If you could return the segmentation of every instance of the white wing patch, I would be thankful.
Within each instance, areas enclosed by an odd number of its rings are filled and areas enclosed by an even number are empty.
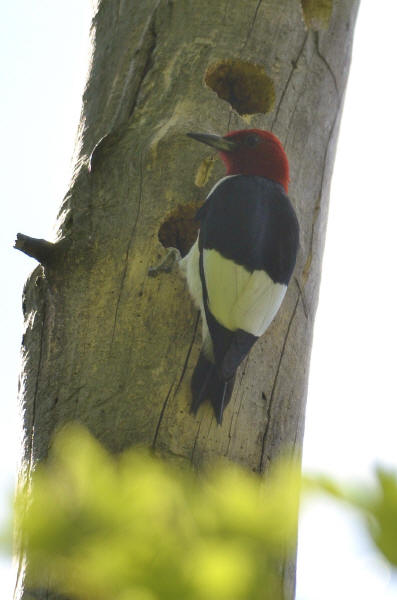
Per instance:
[[[187,281],[189,291],[197,307],[203,312],[204,309],[203,304],[202,288],[199,271],[199,258],[198,237],[197,239],[186,256],[184,256],[179,262],[179,267]]]
[[[189,291],[196,305],[201,310],[202,324],[202,332],[203,350],[206,356],[211,360],[213,360],[213,352],[212,343],[207,324],[203,300],[202,284],[201,282],[199,268],[199,261],[200,255],[198,245],[198,237],[195,243],[194,243],[189,252],[184,258],[179,261],[179,266],[183,274],[187,281]]]
[[[232,261],[225,258],[215,250],[204,250],[203,257],[203,263],[210,309],[215,318],[226,328],[233,331],[240,329],[259,337],[264,333],[275,316],[281,304],[287,289],[286,285],[273,282],[266,272],[259,270],[250,272]]]

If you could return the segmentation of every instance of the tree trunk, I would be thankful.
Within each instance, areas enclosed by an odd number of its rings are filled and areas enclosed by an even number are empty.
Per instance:
[[[299,0],[199,0],[147,0],[143,2],[100,0],[92,24],[92,58],[76,145],[74,177],[59,214],[59,240],[54,245],[20,236],[16,246],[41,261],[26,284],[23,303],[26,328],[23,342],[24,366],[21,395],[24,412],[24,476],[28,477],[32,464],[46,457],[54,431],[67,421],[80,420],[113,453],[135,444],[150,446],[165,457],[198,466],[219,455],[261,473],[286,449],[300,456],[310,352],[326,225],[329,186],[344,91],[346,83],[358,0],[335,0],[329,27],[323,31],[306,30]],[[232,399],[219,428],[209,405],[201,407],[196,417],[189,413],[190,379],[200,348],[199,316],[188,295],[186,284],[176,270],[150,278],[147,271],[165,255],[165,246],[177,246],[184,254],[196,236],[194,215],[212,185],[223,173],[223,166],[209,150],[185,137],[188,131],[221,133],[251,127],[271,130],[282,140],[291,166],[290,196],[302,228],[298,262],[285,299],[273,324],[240,367]],[[253,112],[242,98],[251,63],[261,66],[270,79],[252,77],[258,98],[264,90],[267,101],[253,111],[262,110],[246,118],[237,113]],[[287,598],[294,598],[294,561],[288,560],[284,572]],[[226,81],[223,100],[211,89]],[[272,82],[276,95],[272,105]]]

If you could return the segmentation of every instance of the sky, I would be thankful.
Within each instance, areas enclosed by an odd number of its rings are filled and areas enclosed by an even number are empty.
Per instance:
[[[394,282],[396,245],[397,192],[392,178],[396,168],[397,118],[396,38],[397,6],[396,0],[362,0],[356,29],[351,72],[345,102],[331,192],[330,209],[319,304],[315,326],[309,385],[304,451],[304,469],[310,472],[325,472],[343,481],[371,480],[374,465],[381,464],[397,469],[397,392],[395,387],[397,324],[397,287]],[[16,392],[20,364],[19,351],[22,332],[21,294],[24,282],[36,263],[11,247],[18,230],[34,237],[50,237],[56,214],[69,180],[72,154],[87,66],[91,0],[13,0],[3,6],[0,27],[0,62],[3,83],[0,98],[2,183],[3,212],[0,224],[0,247],[3,277],[2,310],[0,314],[2,338],[0,363],[3,397],[0,406],[0,521],[5,518],[12,493],[20,440]],[[397,575],[378,557],[362,530],[356,515],[319,500],[304,507],[300,526],[297,600],[390,600],[397,598]],[[11,600],[14,576],[8,559],[0,558],[0,598]]]

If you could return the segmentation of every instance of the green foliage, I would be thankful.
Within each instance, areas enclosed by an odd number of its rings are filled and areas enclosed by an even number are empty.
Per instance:
[[[391,564],[397,567],[397,474],[378,468],[377,475],[379,487],[377,496],[373,500],[368,507],[370,516],[369,519],[369,528],[373,538],[378,547]]]
[[[306,485],[311,491],[318,490],[325,492],[359,510],[362,515],[372,539],[382,554],[393,566],[397,567],[397,473],[380,468],[375,471],[376,484],[370,488],[362,486],[351,489],[336,486],[333,482],[323,477],[314,478],[310,480],[306,477]]]
[[[77,600],[239,600],[281,600],[280,570],[286,551],[294,549],[300,480],[299,467],[281,463],[264,482],[256,476],[229,464],[220,464],[202,475],[179,470],[141,450],[131,450],[117,457],[109,455],[84,429],[69,428],[56,438],[49,460],[34,471],[29,492],[22,490],[16,495],[15,528],[19,535],[20,548],[29,558],[28,583],[31,588],[51,588]],[[379,468],[376,473],[376,486],[348,489],[325,477],[305,478],[305,493],[324,492],[360,511],[377,547],[393,566],[397,566],[397,474]]]
[[[278,574],[286,549],[294,547],[300,479],[298,467],[280,465],[264,484],[257,476],[230,465],[220,465],[203,475],[180,471],[142,451],[132,450],[116,458],[111,456],[84,430],[69,429],[56,438],[49,461],[34,472],[31,493],[19,492],[16,503],[16,527],[22,534],[21,543],[29,558],[28,583],[34,587],[49,587],[78,599],[115,600],[212,600],[282,599]]]

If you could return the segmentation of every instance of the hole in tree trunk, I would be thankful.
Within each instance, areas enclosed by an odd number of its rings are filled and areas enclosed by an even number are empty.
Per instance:
[[[333,0],[301,0],[301,4],[305,23],[307,28],[315,30],[327,29],[332,15],[333,4]]]
[[[195,219],[199,206],[196,202],[185,205],[181,205],[169,214],[167,218],[160,227],[158,234],[159,241],[166,248],[172,247],[177,248],[183,257],[187,254],[197,237],[200,222]]]
[[[205,81],[206,85],[216,92],[220,98],[229,102],[234,109],[241,115],[247,115],[257,113],[267,113],[272,109],[275,99],[275,94],[273,81],[266,73],[262,66],[249,62],[243,61],[239,59],[223,59],[209,66],[205,75]]]

